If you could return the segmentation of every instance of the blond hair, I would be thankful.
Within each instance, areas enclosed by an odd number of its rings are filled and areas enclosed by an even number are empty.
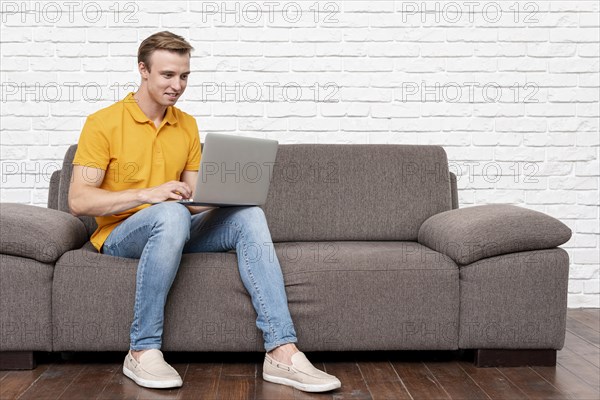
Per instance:
[[[157,50],[166,50],[184,55],[187,54],[191,56],[191,51],[195,49],[181,36],[175,34],[168,31],[163,31],[154,34],[145,39],[140,45],[138,51],[138,63],[143,62],[149,72],[151,67],[150,63],[150,59],[153,52]]]

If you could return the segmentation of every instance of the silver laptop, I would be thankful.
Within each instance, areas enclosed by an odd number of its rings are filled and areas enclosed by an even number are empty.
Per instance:
[[[276,140],[220,134],[208,133],[205,138],[202,151],[201,160],[194,196],[190,199],[173,200],[186,205],[227,207],[232,206],[251,206],[265,204],[273,172],[278,145]]]

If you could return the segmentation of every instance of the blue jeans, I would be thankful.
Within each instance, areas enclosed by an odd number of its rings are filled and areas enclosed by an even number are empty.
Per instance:
[[[192,215],[185,206],[177,203],[160,203],[140,210],[119,224],[111,233],[102,247],[102,253],[114,256],[139,259],[137,270],[134,317],[130,332],[131,350],[141,350],[161,347],[166,299],[179,267],[182,253],[223,252],[236,249],[239,271],[243,283],[250,295],[257,314],[256,326],[263,332],[264,345],[267,352],[283,344],[298,342],[289,311],[281,268],[275,253],[264,213],[260,207],[252,206],[217,208]],[[262,252],[255,255],[257,248]]]

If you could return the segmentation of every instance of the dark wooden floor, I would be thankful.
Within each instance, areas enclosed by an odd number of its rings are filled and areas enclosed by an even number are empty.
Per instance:
[[[568,312],[567,330],[565,346],[558,354],[556,367],[477,368],[467,361],[466,355],[455,352],[399,352],[309,353],[309,358],[317,367],[337,376],[342,381],[342,387],[335,391],[323,394],[310,394],[262,381],[262,363],[264,355],[259,353],[189,353],[183,354],[165,353],[165,357],[184,379],[184,386],[175,390],[156,390],[141,388],[123,375],[121,369],[125,353],[38,353],[38,368],[30,371],[0,371],[0,399],[7,399],[275,399],[508,399],[600,399],[600,309],[568,310]]]

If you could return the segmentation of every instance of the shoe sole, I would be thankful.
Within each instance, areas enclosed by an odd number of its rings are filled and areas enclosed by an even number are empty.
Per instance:
[[[164,381],[154,381],[141,378],[137,376],[134,372],[123,366],[123,371],[124,375],[133,380],[137,384],[144,387],[151,388],[166,388],[181,387],[183,383],[181,379],[172,380]]]
[[[263,379],[269,382],[279,384],[287,385],[306,392],[323,392],[333,390],[341,387],[341,383],[337,382],[330,383],[317,385],[315,384],[305,384],[292,380],[286,378],[278,377],[263,373]]]

